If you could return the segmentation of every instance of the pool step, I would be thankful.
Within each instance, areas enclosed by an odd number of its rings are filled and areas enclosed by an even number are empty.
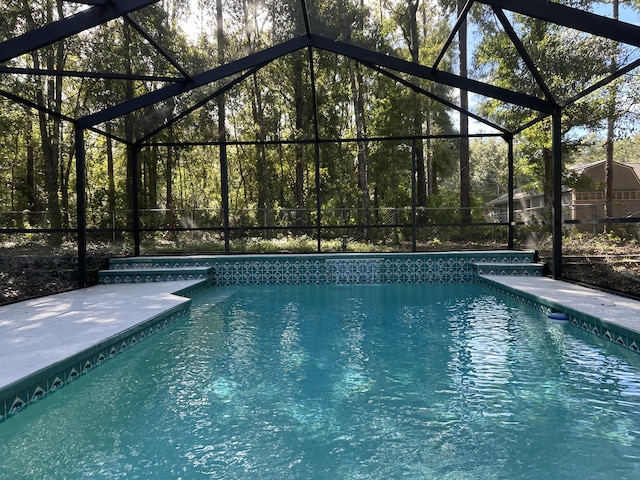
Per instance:
[[[162,282],[173,281],[196,280],[204,280],[213,281],[213,268],[205,266],[199,267],[194,266],[180,267],[159,267],[151,266],[149,267],[136,267],[113,269],[100,271],[98,274],[100,284],[140,283],[147,282]]]
[[[211,267],[212,264],[209,258],[201,256],[177,256],[173,257],[163,256],[158,256],[154,257],[135,257],[113,258],[109,260],[109,270],[132,269],[173,269],[182,268],[205,267]]]
[[[475,262],[473,265],[477,275],[504,275],[544,276],[544,264],[535,262],[514,263],[494,262]]]

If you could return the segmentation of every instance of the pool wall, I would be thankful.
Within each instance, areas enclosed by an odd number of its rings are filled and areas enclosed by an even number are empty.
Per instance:
[[[370,254],[336,254],[252,255],[118,258],[111,260],[109,272],[100,272],[100,283],[134,283],[154,281],[161,281],[169,275],[177,276],[174,272],[180,271],[180,279],[185,279],[191,269],[202,276],[202,268],[210,268],[207,274],[214,285],[236,286],[243,285],[344,284],[421,283],[456,283],[473,281],[478,274],[477,265],[482,265],[481,273],[487,274],[542,275],[542,267],[534,263],[536,255],[534,251],[470,251],[466,252]]]

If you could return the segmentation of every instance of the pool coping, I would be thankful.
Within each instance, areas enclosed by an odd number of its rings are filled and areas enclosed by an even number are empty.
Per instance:
[[[640,301],[630,298],[560,280],[555,280],[549,277],[488,275],[477,277],[478,282],[530,307],[539,310],[546,315],[556,312],[563,313],[569,318],[567,323],[635,352],[640,352]]]

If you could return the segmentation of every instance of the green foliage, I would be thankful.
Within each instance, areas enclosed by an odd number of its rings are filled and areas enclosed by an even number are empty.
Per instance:
[[[323,223],[340,227],[370,221],[384,224],[382,211],[402,211],[405,217],[414,197],[412,167],[416,152],[423,150],[426,164],[420,173],[431,174],[434,182],[421,222],[451,223],[460,220],[459,141],[444,138],[417,141],[415,151],[410,140],[351,141],[359,134],[366,138],[419,134],[454,135],[456,113],[446,106],[373,69],[332,53],[303,49],[268,63],[215,98],[213,94],[237,79],[234,75],[97,126],[111,138],[89,131],[86,135],[87,220],[90,228],[129,228],[133,198],[133,154],[124,143],[146,139],[157,144],[143,147],[138,155],[139,199],[145,227],[221,228],[222,224],[222,157],[218,116],[224,109],[227,165],[231,226],[260,227],[269,224],[290,229],[314,223],[319,199]],[[58,120],[51,112],[75,118],[99,112],[166,87],[188,82],[171,62],[128,22],[117,20],[9,62],[9,66],[109,73],[102,78],[60,77],[43,78],[33,75],[3,75],[0,87],[50,110],[40,112],[0,99],[0,210],[31,213],[5,217],[2,227],[49,226],[35,211],[51,212],[57,200],[62,211],[75,211],[74,125]],[[216,24],[215,2],[163,1],[131,15],[191,76],[305,33],[300,0],[224,1],[225,24]],[[417,49],[419,63],[431,65],[447,39],[452,25],[436,6],[455,11],[458,1],[408,2],[401,0],[374,2],[309,0],[307,6],[318,28],[327,36],[409,60]],[[514,26],[555,96],[566,98],[606,74],[613,45],[600,39],[572,36],[564,29],[513,15]],[[496,85],[539,96],[543,93],[494,18],[480,15],[488,10],[475,6],[471,14],[485,37],[478,47],[473,75]],[[473,207],[506,192],[506,143],[501,139],[471,141],[471,190]],[[37,0],[30,2],[8,2],[0,7],[0,35],[5,39],[88,7],[72,2],[56,2]],[[536,124],[516,139],[517,186],[541,190],[544,177],[542,150],[550,148],[549,121]],[[570,143],[573,127],[591,131],[601,125],[607,98],[594,96],[565,111],[565,139]],[[189,232],[181,235],[149,232],[148,242],[161,248],[200,248],[221,251],[220,235]],[[236,251],[315,250],[314,240],[291,234],[291,238],[234,238]],[[534,118],[536,113],[490,101],[481,103],[481,112],[511,128]],[[412,237],[406,228],[370,231],[371,242],[358,243],[365,232],[353,232],[353,247],[362,251],[378,241],[402,243]],[[451,103],[459,102],[457,90],[396,72],[388,72]],[[447,50],[438,69],[456,71],[456,45]],[[631,160],[637,159],[637,139],[630,139],[619,148]],[[438,231],[428,241],[433,248],[456,235]],[[201,106],[163,130],[173,119],[197,105]],[[312,89],[309,62],[313,62],[316,84]],[[473,209],[474,220],[483,221],[482,209]],[[566,183],[579,187],[581,178],[568,178]],[[59,213],[65,224],[74,225],[74,219]],[[408,8],[418,6],[417,15],[410,17]],[[418,45],[409,33],[416,26]],[[199,142],[203,145],[183,146],[179,142]],[[316,153],[316,133],[322,141]],[[592,146],[589,155],[595,157],[597,147]],[[219,45],[218,28],[225,42]],[[152,75],[168,78],[152,80]]]

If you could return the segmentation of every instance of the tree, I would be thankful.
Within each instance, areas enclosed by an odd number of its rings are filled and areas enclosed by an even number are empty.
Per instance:
[[[461,112],[459,116],[460,144],[460,197],[461,217],[462,223],[471,223],[471,218],[470,178],[469,157],[470,153],[469,148],[469,123],[468,116]],[[466,19],[461,24],[458,34],[460,74],[461,77],[468,77],[468,45],[467,24]],[[468,92],[462,89],[460,91],[460,106],[462,111],[468,111],[469,105]],[[466,0],[457,0],[457,7],[458,15],[462,15],[464,12]]]
[[[565,28],[536,19],[514,15],[514,29],[520,33],[520,39],[555,99],[571,98],[609,71],[610,44],[602,38],[576,34]],[[503,30],[499,28],[486,16],[480,20],[484,39],[478,46],[475,59],[476,67],[485,73],[485,81],[517,91],[539,96],[543,94],[541,88]],[[552,151],[549,119],[526,130],[519,139],[518,148],[528,170],[525,174],[531,182],[527,188],[544,192],[546,204],[550,210],[552,194]],[[602,116],[601,102],[586,99],[563,110],[563,136],[578,126],[589,129],[594,128]],[[480,106],[480,112],[511,129],[537,117],[536,112],[490,100]],[[568,136],[564,145],[569,146]]]
[[[616,106],[617,89],[616,82],[612,82],[608,87],[609,95],[609,101],[607,107],[607,126],[606,149],[606,157],[604,173],[605,181],[605,217],[610,218],[613,212],[613,167],[614,145]],[[619,0],[612,0],[613,19],[619,20]],[[617,51],[611,57],[611,73],[617,71]],[[604,227],[606,233],[607,227],[606,222]]]
[[[349,82],[356,129],[357,147],[357,182],[361,196],[362,218],[365,225],[372,224],[370,184],[369,176],[370,160],[369,142],[367,140],[368,130],[365,112],[365,83],[360,65],[350,59],[347,59]],[[346,42],[352,42],[352,31],[361,37],[364,37],[363,22],[356,9],[348,7],[342,0],[338,5],[342,11],[340,17],[342,21],[342,32]],[[365,228],[363,234],[365,240],[369,240],[369,229]]]
[[[62,122],[59,116],[62,112],[63,92],[63,80],[61,76],[47,78],[34,85],[36,101],[39,105],[48,106],[53,113],[49,114],[42,110],[38,110],[38,122],[42,153],[43,153],[46,200],[49,224],[51,229],[58,230],[62,228],[62,220],[60,204],[59,176],[60,170],[60,149],[62,134]],[[31,52],[31,58],[34,68],[39,70],[42,66],[50,70],[64,70],[65,56],[65,41],[60,41],[53,46]],[[37,28],[37,23],[34,17],[34,6],[25,0],[23,4],[24,14],[31,30]],[[38,13],[42,15],[46,23],[51,23],[54,17],[54,5],[50,2],[46,2]],[[55,246],[62,243],[62,233],[54,232],[49,235],[49,244]],[[64,17],[63,0],[56,0],[55,13],[59,17]]]

